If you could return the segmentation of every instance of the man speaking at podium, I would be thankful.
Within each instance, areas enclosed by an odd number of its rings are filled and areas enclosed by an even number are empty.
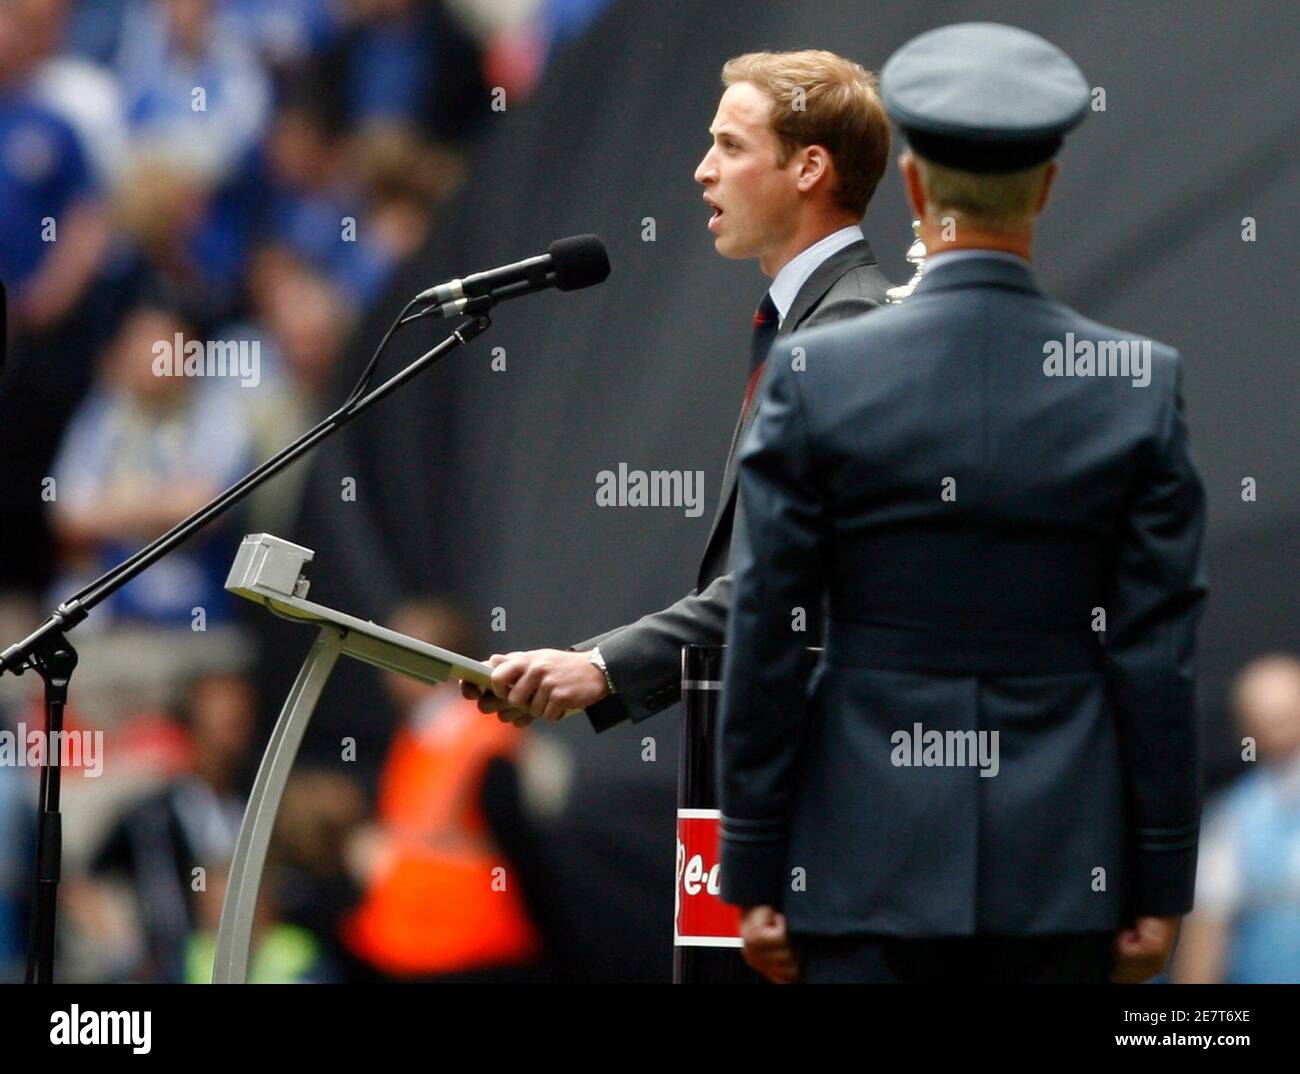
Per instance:
[[[793,335],[807,356],[801,370],[773,356],[753,429],[740,455],[735,587],[719,727],[722,898],[741,907],[746,961],[775,981],[949,982],[1143,981],[1162,970],[1193,894],[1200,802],[1193,666],[1194,635],[1203,600],[1204,491],[1188,450],[1180,394],[1181,358],[1173,348],[1096,323],[1043,295],[1030,268],[1033,221],[1046,202],[1061,137],[1087,115],[1090,89],[1071,58],[1038,36],[1006,26],[970,23],[934,30],[907,43],[882,69],[882,97],[910,143],[900,165],[928,253],[925,274],[910,299],[865,318]],[[790,629],[794,609],[818,609],[829,595],[823,658],[809,687],[803,674],[804,637]]]
[[[492,655],[494,695],[480,698],[479,708],[525,723],[536,717],[555,719],[582,708],[599,732],[627,719],[638,722],[675,703],[680,697],[681,651],[683,644],[721,645],[731,599],[731,546],[736,497],[735,456],[755,417],[752,403],[771,343],[799,329],[853,317],[884,304],[888,285],[859,226],[889,159],[890,129],[874,76],[855,63],[827,51],[810,51],[746,54],[730,60],[721,71],[725,89],[709,132],[713,143],[694,172],[712,216],[707,222],[718,252],[728,258],[755,258],[772,283],[755,314],[744,398],[724,472],[718,507],[698,572],[696,589],[669,607],[565,650],[548,649]],[[465,697],[479,698],[476,686],[463,684]]]

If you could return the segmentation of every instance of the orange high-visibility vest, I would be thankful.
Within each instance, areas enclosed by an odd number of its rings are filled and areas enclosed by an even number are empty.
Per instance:
[[[379,784],[378,821],[388,836],[390,853],[384,855],[360,905],[344,922],[341,935],[348,947],[378,969],[393,975],[427,975],[533,961],[540,953],[540,941],[526,913],[516,877],[490,839],[478,804],[484,770],[491,757],[512,755],[521,741],[520,730],[478,710],[475,703],[457,696],[437,697],[396,735]]]

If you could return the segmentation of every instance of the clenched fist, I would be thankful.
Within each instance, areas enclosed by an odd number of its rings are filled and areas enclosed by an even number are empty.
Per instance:
[[[1181,922],[1181,916],[1145,916],[1137,918],[1132,924],[1116,933],[1113,944],[1113,962],[1111,978],[1114,983],[1142,983],[1165,970],[1177,938]]]
[[[792,944],[785,915],[769,905],[742,908],[741,915],[742,956],[748,965],[774,983],[789,984],[798,982],[800,969],[799,956]]]

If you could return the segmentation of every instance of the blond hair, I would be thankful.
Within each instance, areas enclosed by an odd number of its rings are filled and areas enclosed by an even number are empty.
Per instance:
[[[726,88],[740,82],[749,82],[773,100],[770,126],[782,146],[777,165],[783,166],[799,147],[818,145],[825,147],[833,160],[839,183],[833,193],[838,204],[861,218],[884,173],[890,149],[890,125],[880,97],[877,76],[860,65],[826,50],[806,50],[787,52],[756,52],[731,58],[722,68],[722,82]]]
[[[1045,161],[1022,170],[1004,173],[976,173],[942,165],[921,157],[912,151],[929,212],[937,216],[951,215],[970,226],[993,231],[1015,231],[1025,226],[1035,214],[1050,161]]]

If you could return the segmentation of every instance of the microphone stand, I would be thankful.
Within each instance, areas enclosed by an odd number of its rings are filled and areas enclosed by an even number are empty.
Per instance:
[[[46,756],[41,768],[32,927],[30,931],[26,983],[53,983],[56,899],[61,867],[60,769],[58,751],[70,679],[78,657],[66,634],[87,617],[90,610],[268,480],[370,407],[458,347],[467,344],[491,325],[486,311],[504,296],[499,294],[479,296],[466,303],[461,313],[472,318],[410,365],[367,394],[365,390],[382,351],[398,327],[441,310],[434,304],[411,314],[409,310],[423,300],[419,297],[409,302],[389,328],[365,370],[343,405],[200,509],[63,602],[31,635],[0,653],[0,673],[35,671],[45,683]]]

